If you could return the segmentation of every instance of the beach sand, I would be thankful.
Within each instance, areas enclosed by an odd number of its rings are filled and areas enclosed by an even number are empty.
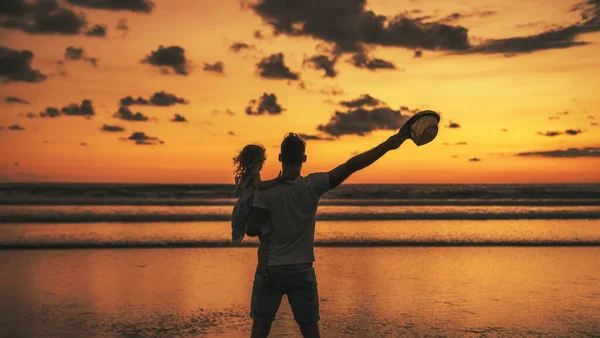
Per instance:
[[[432,336],[528,336],[583,337],[600,336],[600,247],[318,247],[315,267],[319,284],[322,336],[329,337]],[[0,337],[110,337],[127,336],[162,337],[185,336],[248,337],[251,321],[248,315],[256,248],[167,248],[163,249],[104,249],[14,250],[0,251]],[[272,337],[300,337],[285,297],[272,330]]]

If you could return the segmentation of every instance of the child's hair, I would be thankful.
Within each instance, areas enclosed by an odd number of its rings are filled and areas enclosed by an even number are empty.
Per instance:
[[[242,177],[256,170],[266,159],[265,151],[266,152],[265,147],[260,144],[249,144],[244,147],[233,160],[235,169],[234,171],[236,184],[238,184]]]

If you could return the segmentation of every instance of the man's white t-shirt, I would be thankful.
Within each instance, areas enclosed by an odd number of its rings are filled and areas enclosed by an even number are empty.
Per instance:
[[[272,225],[269,234],[268,261],[267,265],[284,265],[309,263],[314,261],[314,239],[315,223],[318,204],[321,196],[330,189],[329,182],[329,173],[314,173],[304,177],[300,176],[290,184],[282,184],[265,191],[256,191],[254,195],[253,207],[264,209],[268,211],[267,216]]]

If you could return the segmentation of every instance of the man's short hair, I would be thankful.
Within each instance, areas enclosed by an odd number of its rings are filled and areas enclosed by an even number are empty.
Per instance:
[[[290,132],[284,138],[281,144],[281,158],[282,162],[289,164],[300,164],[304,161],[306,145],[305,141],[298,135]]]

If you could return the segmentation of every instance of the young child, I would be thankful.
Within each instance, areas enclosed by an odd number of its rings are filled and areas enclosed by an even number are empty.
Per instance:
[[[232,220],[232,243],[239,243],[243,240],[246,230],[246,224],[250,216],[254,193],[256,189],[265,190],[285,182],[285,178],[281,176],[271,180],[265,181],[261,181],[260,172],[266,159],[265,148],[259,144],[250,144],[245,146],[233,160],[235,168],[236,197],[239,197],[233,209]],[[259,239],[260,243],[258,251],[258,271],[264,275],[267,274],[268,233],[270,229],[268,222],[261,227]]]

